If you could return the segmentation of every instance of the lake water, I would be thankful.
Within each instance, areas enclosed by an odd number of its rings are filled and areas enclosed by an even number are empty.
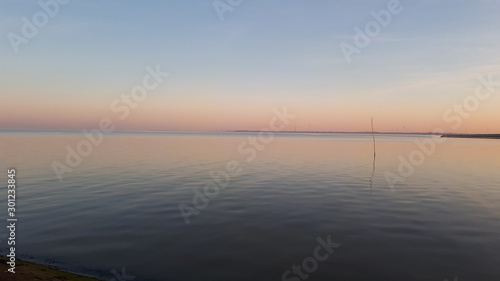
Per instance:
[[[112,270],[139,280],[367,280],[375,281],[442,280],[500,280],[500,140],[449,139],[435,148],[414,171],[391,189],[386,180],[386,171],[399,176],[400,156],[406,159],[418,148],[414,140],[432,139],[428,136],[376,135],[376,158],[374,171],[372,135],[359,134],[304,134],[278,133],[267,143],[258,143],[258,150],[245,142],[256,133],[118,133],[109,135],[71,172],[65,173],[62,181],[58,180],[51,165],[55,161],[65,164],[66,146],[74,147],[84,138],[82,134],[66,132],[0,132],[1,177],[5,182],[8,168],[17,168],[18,211],[17,250],[21,258],[54,265],[63,269],[94,276],[107,280],[117,279]],[[229,174],[227,186],[216,191],[212,172]],[[194,191],[203,193],[206,185],[212,186],[210,197],[198,202],[199,209],[193,205]],[[188,226],[179,209],[180,204],[194,208],[199,213],[190,215]],[[0,216],[3,226],[7,219],[6,190],[4,183]],[[332,243],[340,244],[330,253],[319,245],[330,237]],[[6,228],[2,226],[1,239],[2,255],[6,254]],[[301,266],[300,273],[293,273],[293,265]],[[316,260],[318,252],[324,260]]]

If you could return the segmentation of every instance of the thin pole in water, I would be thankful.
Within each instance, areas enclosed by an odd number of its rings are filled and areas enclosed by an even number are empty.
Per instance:
[[[375,144],[374,130],[373,123],[373,116],[371,119],[372,138],[373,139],[374,153],[374,158],[376,153],[375,147],[376,149]]]
[[[370,190],[372,190],[373,183],[373,179],[375,170],[376,156],[375,135],[374,137],[374,135],[373,118],[372,116],[371,121],[372,136],[373,142],[374,153],[373,156],[373,163],[372,168],[373,166],[372,173],[370,179]]]

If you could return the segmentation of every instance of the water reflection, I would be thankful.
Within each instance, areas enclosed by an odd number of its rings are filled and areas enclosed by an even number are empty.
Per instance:
[[[62,261],[67,269],[95,273],[125,266],[140,280],[166,280],[165,273],[173,280],[279,280],[285,270],[311,253],[316,237],[330,234],[343,245],[336,254],[322,264],[314,274],[314,280],[436,280],[456,273],[464,280],[498,280],[500,213],[500,173],[500,141],[448,140],[392,193],[380,171],[397,170],[399,155],[408,156],[416,147],[414,141],[425,136],[376,135],[376,148],[371,134],[276,134],[274,140],[249,164],[237,150],[239,144],[253,134],[111,134],[62,182],[58,181],[51,168],[52,161],[65,161],[66,146],[81,140],[81,135],[55,134],[0,134],[0,146],[8,148],[0,151],[2,170],[12,167],[18,168],[23,230],[18,233],[25,256]],[[242,163],[242,173],[234,178],[187,227],[178,209],[178,204],[192,202],[194,191],[212,181],[211,172],[222,170],[229,159]],[[0,220],[6,221],[5,213],[0,212]]]

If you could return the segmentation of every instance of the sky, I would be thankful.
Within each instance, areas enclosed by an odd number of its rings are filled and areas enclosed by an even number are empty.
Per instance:
[[[500,1],[492,0],[465,1],[407,0],[356,1],[252,0],[132,1],[68,0],[39,0],[49,6],[47,12],[37,1],[17,0],[0,0],[0,129],[95,129],[103,118],[110,118],[119,130],[174,130],[189,131],[258,130],[268,127],[274,108],[283,109],[296,116],[284,130],[343,131],[368,131],[373,116],[376,131],[405,131],[426,132],[436,130],[458,133],[500,133],[500,32]],[[143,99],[135,103],[125,118],[113,109],[113,102],[142,85],[148,67],[170,73]],[[391,15],[377,22],[374,14]],[[36,32],[26,32],[30,23],[37,28]],[[492,81],[487,88],[480,78]],[[475,96],[479,86],[482,99]]]

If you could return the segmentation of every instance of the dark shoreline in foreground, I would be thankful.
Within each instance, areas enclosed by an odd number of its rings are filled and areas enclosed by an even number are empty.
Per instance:
[[[7,264],[8,260],[6,257],[0,256],[0,280],[10,280],[14,281],[35,280],[45,281],[62,280],[91,281],[101,281],[103,280],[90,277],[72,273],[60,270],[54,267],[46,265],[23,261],[23,260],[16,259],[15,273],[8,272],[9,265]]]

